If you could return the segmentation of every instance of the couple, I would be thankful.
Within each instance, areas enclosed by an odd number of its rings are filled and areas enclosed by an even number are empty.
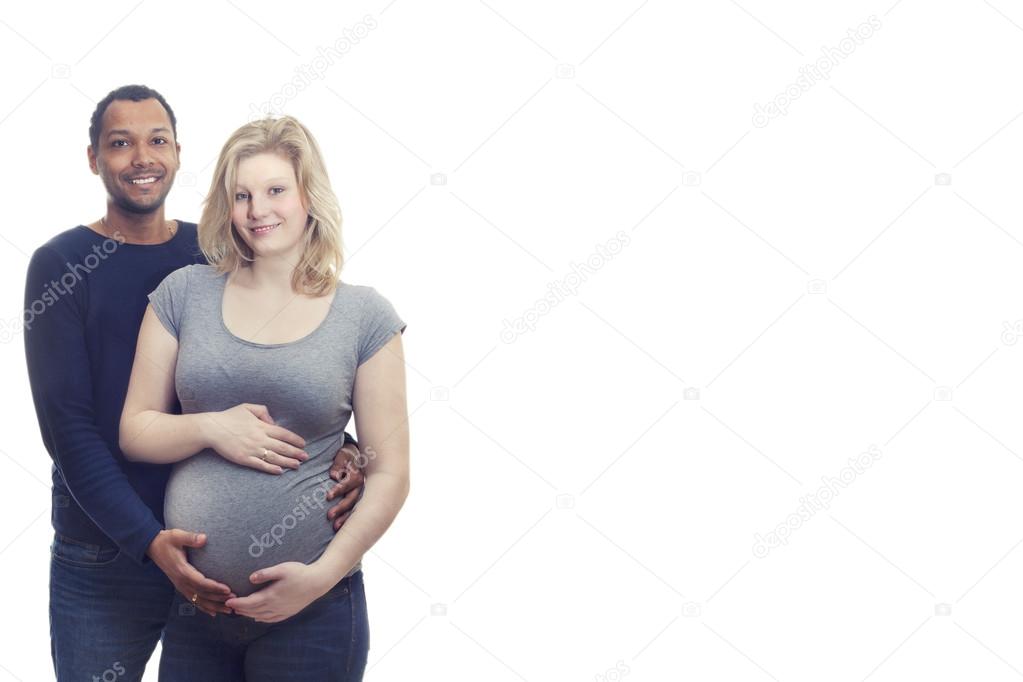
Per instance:
[[[360,558],[390,526],[408,494],[408,439],[401,334],[405,326],[388,301],[371,288],[341,282],[340,215],[318,146],[303,126],[290,117],[247,124],[230,136],[221,153],[199,225],[164,220],[163,203],[179,165],[174,114],[158,92],[126,85],[99,102],[90,131],[89,166],[102,178],[109,197],[104,219],[60,234],[36,252],[29,267],[25,331],[30,377],[44,442],[54,460],[54,540],[50,587],[51,647],[58,678],[138,680],[162,630],[161,680],[361,679],[368,650],[368,628]],[[343,478],[345,426],[353,413],[360,436],[365,485],[356,466]],[[343,494],[342,504],[327,510],[327,501]]]

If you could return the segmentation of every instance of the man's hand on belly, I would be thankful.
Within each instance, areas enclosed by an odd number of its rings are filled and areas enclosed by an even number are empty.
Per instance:
[[[228,586],[205,577],[188,562],[185,547],[202,547],[206,541],[206,535],[177,529],[168,529],[160,532],[147,549],[147,554],[167,576],[175,587],[200,610],[209,615],[215,617],[216,613],[231,613],[231,609],[223,604],[226,600],[235,596]]]
[[[339,482],[327,493],[326,500],[341,498],[339,503],[328,510],[327,516],[333,523],[334,532],[338,531],[350,515],[361,495],[365,483],[364,468],[366,461],[366,457],[360,453],[355,443],[346,443],[337,453],[329,473],[332,478]]]

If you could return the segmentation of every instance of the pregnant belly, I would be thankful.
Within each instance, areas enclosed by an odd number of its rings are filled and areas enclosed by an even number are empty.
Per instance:
[[[268,474],[228,462],[212,451],[204,451],[176,465],[172,471],[165,496],[165,521],[167,527],[206,533],[208,542],[201,548],[188,550],[190,563],[206,577],[226,584],[239,596],[245,596],[263,587],[252,584],[248,577],[256,570],[287,561],[296,561],[308,564],[320,557],[333,537],[332,524],[326,516],[328,505],[325,496],[334,483],[328,473],[330,462],[324,456],[311,458],[297,470],[287,470],[281,475]]]

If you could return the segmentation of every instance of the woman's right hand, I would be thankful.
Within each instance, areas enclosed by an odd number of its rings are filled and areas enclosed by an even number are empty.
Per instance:
[[[281,474],[285,468],[297,469],[301,462],[308,459],[309,455],[301,449],[306,445],[304,439],[292,432],[275,424],[265,405],[241,404],[224,411],[206,413],[208,426],[208,439],[211,448],[227,460],[240,465],[273,474]]]

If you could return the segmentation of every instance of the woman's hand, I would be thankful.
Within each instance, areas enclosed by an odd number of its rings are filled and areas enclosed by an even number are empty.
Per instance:
[[[309,455],[301,449],[306,445],[304,439],[292,432],[275,424],[266,407],[262,405],[241,404],[224,411],[205,413],[207,437],[210,447],[227,460],[237,464],[274,474],[283,474],[283,467],[297,469],[301,462],[308,459]]]
[[[253,618],[257,621],[271,623],[278,622],[298,613],[316,599],[327,592],[326,582],[324,573],[316,564],[308,565],[299,562],[289,561],[257,571],[250,576],[250,580],[253,584],[272,583],[261,590],[245,597],[235,597],[227,600],[224,605],[238,614]]]

